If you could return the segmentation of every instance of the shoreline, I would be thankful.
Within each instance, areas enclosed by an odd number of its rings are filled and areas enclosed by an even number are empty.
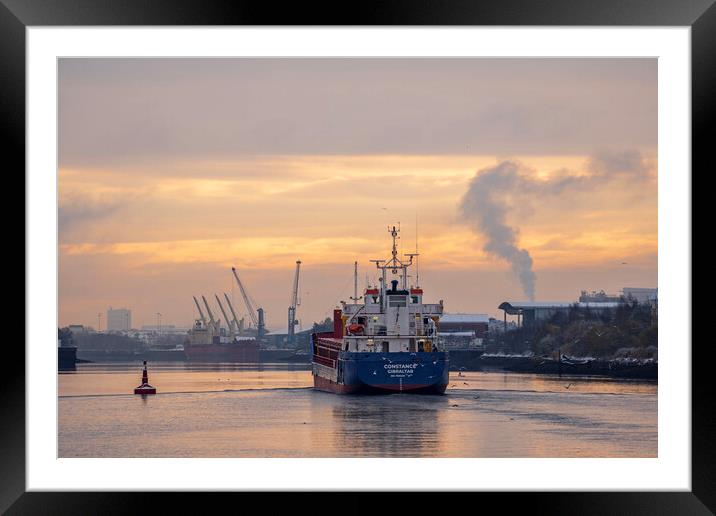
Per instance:
[[[551,358],[528,356],[511,356],[491,355],[469,356],[465,354],[458,354],[454,358],[451,352],[451,370],[478,371],[496,370],[501,371],[538,374],[544,374],[596,376],[631,379],[658,380],[658,362],[652,361],[634,361],[595,359],[570,359],[556,360]]]

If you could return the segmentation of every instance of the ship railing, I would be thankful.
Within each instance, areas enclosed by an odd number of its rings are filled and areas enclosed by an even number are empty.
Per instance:
[[[340,340],[328,338],[317,338],[317,345],[326,347],[337,350],[340,350],[342,346],[342,341]]]
[[[325,366],[330,367],[335,369],[336,365],[336,360],[318,355],[314,355],[313,360],[314,362]]]
[[[395,339],[406,339],[413,338],[421,340],[430,340],[435,341],[439,338],[434,334],[426,334],[422,335],[414,334],[391,334],[369,335],[349,335],[344,338],[349,339],[372,339],[376,340]]]

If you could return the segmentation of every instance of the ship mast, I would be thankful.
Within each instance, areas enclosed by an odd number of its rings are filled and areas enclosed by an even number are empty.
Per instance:
[[[418,247],[418,218],[417,213],[416,211],[415,226],[416,232],[415,241],[415,245],[416,267],[416,282],[415,287],[418,289],[420,284],[419,279],[419,262],[417,258],[419,256]]]
[[[354,301],[354,305],[358,303],[358,300],[362,299],[363,296],[358,296],[358,263],[356,260],[354,263],[354,294],[350,299]]]
[[[386,273],[389,269],[393,275],[398,274],[398,268],[402,273],[402,288],[407,290],[407,268],[413,264],[413,259],[418,253],[414,253],[404,254],[410,259],[407,262],[401,261],[398,257],[397,241],[400,230],[400,226],[398,223],[398,227],[394,226],[387,228],[393,240],[391,254],[392,256],[390,260],[369,260],[376,263],[376,267],[382,271],[381,284],[381,302],[383,302],[386,294],[387,285],[386,280]]]

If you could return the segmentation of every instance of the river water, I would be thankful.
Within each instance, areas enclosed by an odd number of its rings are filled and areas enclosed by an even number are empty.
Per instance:
[[[444,397],[403,394],[375,396],[337,395],[313,390],[311,373],[306,365],[280,365],[190,364],[180,362],[150,364],[149,379],[159,394],[145,397],[131,394],[141,379],[141,363],[79,364],[76,372],[59,373],[59,457],[561,457],[657,457],[657,384],[652,382],[494,372],[450,372],[450,385]]]

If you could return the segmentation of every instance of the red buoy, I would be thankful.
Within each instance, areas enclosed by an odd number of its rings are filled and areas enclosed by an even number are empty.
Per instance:
[[[141,385],[134,389],[134,393],[143,395],[150,394],[156,394],[156,388],[152,386],[148,383],[148,375],[146,366],[147,362],[145,360],[142,365],[144,365],[142,377],[142,381]]]

